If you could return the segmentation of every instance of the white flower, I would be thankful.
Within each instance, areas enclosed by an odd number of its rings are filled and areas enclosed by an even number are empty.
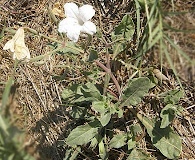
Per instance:
[[[59,24],[59,26],[58,31],[66,33],[68,38],[73,41],[76,42],[78,41],[79,36],[81,32],[91,34],[89,35],[94,35],[92,34],[96,33],[96,25],[89,20],[95,15],[95,11],[91,5],[83,5],[82,7],[78,7],[75,3],[66,3],[64,6],[66,18],[62,20]]]
[[[3,48],[3,50],[8,50],[9,48],[12,53],[13,51],[13,59],[15,59],[22,60],[26,58],[26,59],[30,59],[30,54],[29,50],[26,46],[24,40],[24,30],[22,27],[20,28],[16,31],[16,33],[11,40],[8,41]]]

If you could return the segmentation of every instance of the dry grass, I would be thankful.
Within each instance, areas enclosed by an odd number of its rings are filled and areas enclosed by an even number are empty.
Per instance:
[[[65,137],[73,122],[68,118],[66,109],[62,105],[62,101],[60,96],[63,88],[76,81],[81,83],[85,80],[78,65],[85,68],[89,67],[65,56],[59,55],[55,55],[45,60],[42,64],[38,63],[34,63],[19,65],[14,75],[15,79],[15,84],[12,88],[12,92],[10,97],[9,106],[10,114],[17,125],[28,133],[26,144],[27,150],[38,159],[53,159],[57,160],[63,159],[65,148],[57,146],[57,140],[63,140]],[[59,2],[62,6],[67,0],[52,1],[44,0],[43,1],[37,0],[32,1],[24,0],[1,0],[0,5],[0,30],[4,27],[10,27],[16,29],[21,26],[33,28],[40,33],[62,41],[61,37],[58,35],[57,30],[58,21],[63,18],[58,17],[56,22],[51,16],[48,10],[55,2]],[[182,106],[186,109],[182,116],[175,120],[173,125],[183,140],[183,150],[181,159],[186,159],[195,158],[195,134],[194,130],[195,122],[194,112],[195,92],[194,84],[195,78],[195,68],[186,62],[181,56],[173,57],[174,64],[181,78],[186,92],[186,97],[181,102]],[[103,10],[97,2],[91,0],[89,3],[96,7],[96,15],[94,19],[95,23],[99,26],[105,36],[105,40],[109,42],[109,35],[114,27],[122,17],[126,11],[133,15],[134,9],[132,6],[133,2],[125,3],[116,2],[112,9],[108,9],[109,5]],[[186,11],[190,13],[176,15],[172,17],[167,17],[167,22],[171,24],[174,28],[187,30],[195,28],[195,15],[191,12],[194,8],[193,2],[187,4],[187,2],[177,1],[175,4],[175,11]],[[6,32],[0,43],[0,93],[1,97],[6,82],[13,73],[14,62],[9,52],[2,50],[3,46],[12,36],[10,33]],[[44,54],[52,50],[48,45],[49,40],[26,31],[25,36],[26,43],[33,57]],[[195,59],[195,33],[169,32],[169,34],[180,47],[193,59]],[[160,108],[154,109],[151,103],[140,106],[139,110],[146,114],[152,116],[157,113]],[[98,52],[103,52],[104,47],[103,43],[94,38],[93,42],[96,46]],[[124,71],[119,64],[118,74],[121,76],[118,78],[121,83],[125,83],[125,75],[119,71]],[[146,148],[146,142],[144,139],[140,141],[140,148]],[[151,148],[150,152],[162,159],[162,157]],[[169,89],[170,85],[166,85],[159,89],[165,91]],[[171,10],[170,3],[165,2],[164,7]],[[169,66],[165,64],[169,76],[174,76],[169,70]],[[152,65],[156,65],[159,61],[148,61]],[[59,67],[59,65],[70,65],[69,68]],[[61,81],[58,76],[65,76]],[[88,3],[88,1],[80,1],[80,3]],[[155,56],[155,48],[151,54]],[[170,49],[170,52],[175,53],[175,50]],[[146,59],[150,60],[149,55]],[[177,87],[174,84],[173,88]],[[152,57],[152,60],[156,58]]]

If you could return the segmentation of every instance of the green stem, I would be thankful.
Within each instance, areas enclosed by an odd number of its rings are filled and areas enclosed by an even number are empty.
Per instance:
[[[35,62],[43,59],[44,57],[49,56],[53,54],[62,49],[62,46],[59,46],[59,47],[43,55],[37,56],[33,58],[31,58],[29,62]]]
[[[54,42],[56,42],[62,45],[64,44],[64,42],[58,41],[58,40],[47,36],[41,33],[40,33],[37,31],[33,29],[26,27],[23,28],[30,32],[36,35],[40,35],[39,36]],[[81,53],[86,53],[84,51],[76,47],[68,45],[69,44],[65,44],[65,47],[72,49]],[[5,32],[6,31],[10,33],[15,34],[16,31],[14,29],[10,28],[5,28]]]

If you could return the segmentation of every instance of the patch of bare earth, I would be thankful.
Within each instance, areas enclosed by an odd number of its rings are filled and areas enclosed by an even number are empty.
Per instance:
[[[69,59],[64,55],[55,54],[37,63],[22,64],[18,66],[14,75],[15,81],[8,106],[12,117],[18,127],[27,132],[27,136],[25,144],[28,151],[38,159],[48,159],[59,160],[63,159],[66,148],[62,147],[58,147],[58,140],[63,140],[74,123],[67,115],[67,109],[62,104],[61,94],[63,89],[73,82],[82,82],[84,78],[80,70],[77,66],[82,65]],[[64,41],[57,32],[57,27],[60,17],[52,18],[50,11],[54,3],[58,2],[63,6],[68,0],[36,0],[32,1],[26,0],[1,0],[0,5],[0,28],[2,32],[3,27],[10,27],[17,30],[20,26],[32,28],[38,32],[60,41]],[[186,159],[195,158],[195,131],[194,133],[195,119],[194,115],[195,107],[195,90],[194,86],[195,76],[195,69],[193,65],[188,63],[182,56],[173,56],[173,61],[180,77],[186,93],[186,96],[180,102],[185,109],[182,116],[177,118],[172,125],[181,137],[183,142],[183,146],[181,159]],[[97,0],[88,1],[96,8],[97,13],[94,19],[95,23],[99,26],[105,36],[106,41],[114,27],[123,16],[124,13],[127,12],[133,15],[135,11],[132,8],[133,1],[116,1],[113,6],[107,5],[103,10]],[[180,12],[185,11],[186,13],[166,17],[166,21],[174,28],[187,30],[191,30],[195,28],[195,14],[193,13],[195,4],[193,2],[189,3],[181,1],[175,2],[175,10]],[[1,40],[0,45],[0,96],[2,96],[6,81],[13,74],[14,62],[10,53],[2,50],[3,46],[12,36],[9,32],[5,32],[4,36]],[[50,41],[44,38],[39,35],[35,35],[25,30],[25,40],[32,57],[45,54],[53,49],[49,45]],[[175,43],[191,57],[191,59],[195,59],[195,32],[186,33],[180,32],[167,32],[173,38]],[[152,116],[156,114],[150,103],[138,108],[146,114]],[[97,44],[97,50],[100,51],[104,48],[103,44],[94,39],[94,43]],[[120,73],[118,79],[121,83],[125,83],[125,74]],[[145,138],[140,141],[140,146],[147,151]],[[171,4],[165,1],[164,5],[166,10],[171,10]],[[170,89],[170,85],[166,85],[159,89],[164,91]],[[177,55],[175,50],[170,48],[170,54]],[[58,66],[70,65],[71,69],[60,67]],[[155,154],[151,149],[151,153],[162,158],[159,152]],[[171,70],[168,74],[175,80]],[[81,4],[89,2],[80,0],[79,3]],[[170,69],[169,65],[165,63],[165,68]],[[149,60],[149,64],[155,63]],[[178,87],[174,84],[173,88]]]

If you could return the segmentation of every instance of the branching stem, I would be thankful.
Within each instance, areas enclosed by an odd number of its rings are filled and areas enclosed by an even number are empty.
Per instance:
[[[109,74],[113,81],[115,85],[118,92],[119,98],[121,94],[121,89],[119,84],[117,80],[113,74],[112,75],[111,69],[107,68],[107,67],[97,60],[95,60],[96,64],[100,67],[107,73]]]

